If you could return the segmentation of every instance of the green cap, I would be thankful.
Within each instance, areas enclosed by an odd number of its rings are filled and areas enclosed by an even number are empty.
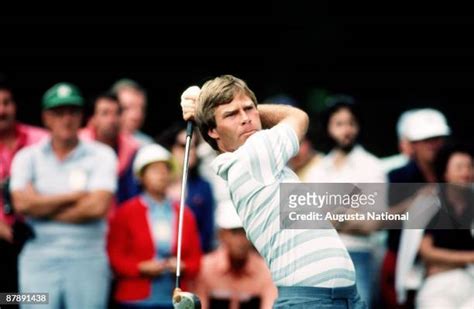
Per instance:
[[[45,92],[43,96],[42,105],[43,109],[49,109],[61,106],[74,106],[83,107],[84,100],[80,93],[79,89],[75,86],[69,83],[62,82],[56,84]]]

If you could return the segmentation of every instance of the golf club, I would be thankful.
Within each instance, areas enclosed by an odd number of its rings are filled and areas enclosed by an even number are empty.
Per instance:
[[[180,271],[181,263],[182,239],[183,221],[185,202],[185,196],[187,184],[187,180],[189,165],[189,156],[193,131],[193,122],[188,120],[186,130],[186,136],[185,153],[183,167],[182,184],[181,189],[180,202],[178,226],[177,260],[175,289],[173,293],[172,300],[174,308],[179,309],[201,309],[201,304],[199,298],[195,295],[188,292],[184,292],[179,288],[180,284],[181,269]]]

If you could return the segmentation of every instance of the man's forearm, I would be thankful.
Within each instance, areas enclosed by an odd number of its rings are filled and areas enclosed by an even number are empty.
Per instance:
[[[98,192],[93,192],[82,198],[77,204],[72,207],[63,210],[52,217],[53,220],[60,221],[68,223],[80,223],[100,219],[106,215],[112,200],[112,193],[105,191],[96,191]]]
[[[297,135],[299,140],[302,140],[308,128],[309,120],[308,115],[303,111],[297,108],[292,107],[292,106],[276,104],[262,104],[258,106],[258,108],[263,128],[270,128],[280,123],[286,123],[290,125],[295,131]]]
[[[53,215],[64,208],[70,207],[80,199],[85,194],[81,192],[54,195],[26,194],[22,191],[12,192],[13,204],[16,211],[24,215],[40,218],[45,218]]]

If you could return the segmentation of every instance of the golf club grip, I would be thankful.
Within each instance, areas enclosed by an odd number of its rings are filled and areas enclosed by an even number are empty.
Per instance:
[[[187,120],[186,131],[186,136],[192,136],[193,132],[194,124],[194,122],[189,120],[188,122]]]

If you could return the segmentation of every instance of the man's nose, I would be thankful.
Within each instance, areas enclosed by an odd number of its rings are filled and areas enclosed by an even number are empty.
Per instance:
[[[242,123],[246,123],[250,121],[250,119],[245,110],[241,110],[240,113],[241,117],[241,121]]]

